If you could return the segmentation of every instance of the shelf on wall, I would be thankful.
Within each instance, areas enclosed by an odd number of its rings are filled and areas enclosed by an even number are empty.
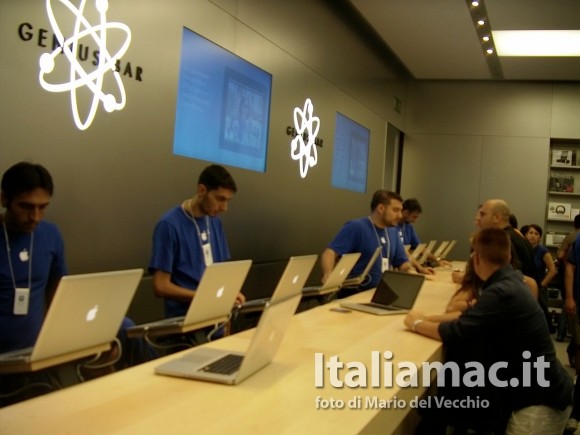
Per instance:
[[[551,165],[550,167],[551,169],[555,169],[562,170],[562,169],[567,170],[565,169],[572,170],[580,170],[580,166],[562,165]]]
[[[571,192],[553,191],[548,191],[549,195],[553,195],[572,196],[580,196],[580,193],[576,192]]]
[[[580,188],[574,188],[574,184],[580,184],[580,176],[576,173],[580,171],[580,139],[566,139],[550,138],[550,155],[548,165],[548,175],[546,219],[544,229],[544,237],[548,232],[553,232],[561,233],[573,230],[574,217],[580,210]],[[561,205],[565,206],[567,212],[566,217],[556,217],[550,209],[550,205]],[[551,249],[557,249],[559,245],[549,241],[553,243],[545,243],[545,245]]]

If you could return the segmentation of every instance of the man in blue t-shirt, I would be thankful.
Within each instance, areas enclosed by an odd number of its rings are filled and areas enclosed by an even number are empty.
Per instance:
[[[2,228],[0,238],[0,353],[28,347],[32,347],[35,343],[43,321],[45,312],[61,277],[67,273],[64,257],[64,243],[58,228],[52,223],[43,221],[44,213],[50,202],[53,191],[53,184],[51,174],[41,165],[25,162],[21,162],[8,169],[3,175],[1,187],[1,203],[6,212],[1,216]]]
[[[321,256],[322,281],[324,282],[334,267],[338,258],[347,253],[360,252],[361,256],[351,271],[351,276],[356,276],[362,273],[371,258],[377,247],[381,247],[381,255],[372,267],[366,280],[359,289],[368,289],[376,287],[384,271],[388,269],[397,269],[401,271],[408,271],[413,268],[407,256],[402,242],[397,232],[396,225],[401,218],[402,200],[401,196],[396,193],[384,190],[379,190],[374,193],[371,203],[371,214],[366,217],[348,221],[341,229]]]
[[[48,171],[40,165],[24,162],[20,162],[7,169],[2,178],[0,199],[4,212],[0,217],[2,228],[0,232],[0,353],[34,346],[41,328],[47,307],[51,300],[61,277],[67,273],[64,258],[64,244],[59,231],[54,224],[43,221],[44,213],[50,202],[53,191],[52,177]],[[49,380],[45,371],[31,373],[0,375],[0,407],[14,403],[26,398],[33,397],[46,391]]]
[[[410,245],[412,251],[421,243],[421,241],[416,232],[413,224],[422,212],[422,207],[416,198],[403,200],[402,209],[402,217],[397,224],[397,229],[402,240],[405,245]]]
[[[203,170],[198,179],[197,191],[194,196],[165,213],[155,227],[153,237],[153,249],[149,269],[153,276],[154,294],[165,299],[165,311],[167,317],[184,316],[193,298],[206,266],[214,262],[228,261],[231,256],[223,227],[218,215],[228,210],[228,204],[238,189],[233,178],[224,167],[217,165],[210,165]],[[245,300],[244,295],[240,293],[237,302],[242,304]]]
[[[402,216],[401,220],[397,223],[397,230],[404,245],[410,245],[410,252],[414,251],[421,242],[421,241],[414,228],[414,224],[422,212],[422,208],[419,202],[416,198],[411,198],[403,201]],[[429,253],[426,260],[432,265],[443,266],[451,266],[451,263],[436,257],[431,253]],[[430,267],[425,267],[425,273],[435,274],[435,270]],[[412,260],[413,266],[418,270],[420,266],[417,261]]]

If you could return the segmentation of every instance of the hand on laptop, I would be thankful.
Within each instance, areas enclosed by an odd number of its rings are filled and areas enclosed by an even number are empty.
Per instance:
[[[246,297],[241,292],[237,294],[236,301],[236,305],[241,305],[245,303],[246,301]]]

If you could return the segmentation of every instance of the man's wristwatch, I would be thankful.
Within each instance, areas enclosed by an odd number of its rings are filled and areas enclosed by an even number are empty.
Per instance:
[[[416,332],[417,330],[417,326],[425,321],[423,320],[425,319],[418,319],[413,322],[413,331]]]

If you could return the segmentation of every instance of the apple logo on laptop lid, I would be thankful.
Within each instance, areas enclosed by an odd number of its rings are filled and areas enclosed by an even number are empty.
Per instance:
[[[93,308],[89,309],[86,315],[86,321],[89,322],[93,321],[96,318],[98,310],[98,305],[95,305]]]

